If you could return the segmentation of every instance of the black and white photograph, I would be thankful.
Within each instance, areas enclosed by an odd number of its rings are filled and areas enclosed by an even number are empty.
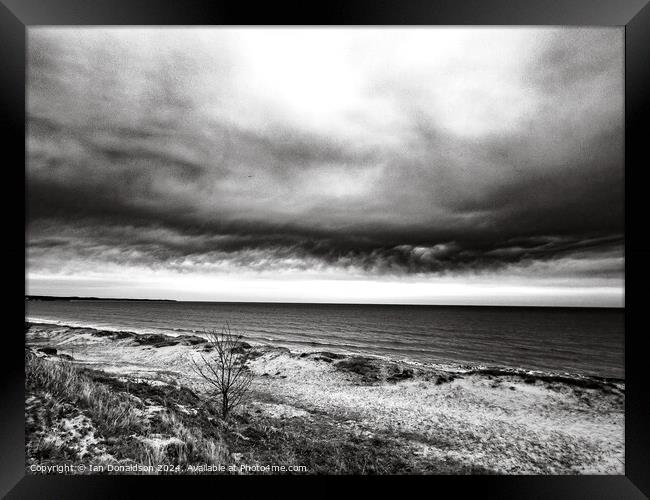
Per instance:
[[[624,153],[625,29],[617,26],[419,26],[415,27],[49,26],[28,26],[26,59],[25,474],[120,475],[304,475],[625,475],[625,170]]]

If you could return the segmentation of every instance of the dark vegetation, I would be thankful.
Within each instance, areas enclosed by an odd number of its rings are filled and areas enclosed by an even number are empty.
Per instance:
[[[520,379],[525,383],[533,385],[539,382],[545,383],[551,386],[555,384],[568,386],[573,388],[602,390],[606,392],[623,392],[623,389],[619,388],[620,380],[611,378],[592,376],[584,376],[580,377],[538,373],[532,373],[514,369],[488,368],[482,368],[471,370],[466,374],[470,375],[474,374],[491,377],[512,377]]]
[[[337,355],[339,360],[334,365],[337,370],[348,373],[355,374],[358,378],[360,383],[367,384],[379,383],[385,381],[391,383],[396,383],[401,381],[413,379],[418,376],[423,376],[425,380],[429,381],[433,379],[437,385],[452,381],[459,377],[459,375],[449,374],[426,374],[414,368],[401,366],[399,363],[393,363],[380,360],[376,358],[360,356],[345,357],[341,355]]]
[[[177,404],[167,405],[169,401],[188,402],[193,398],[188,390],[169,388],[164,398],[146,388],[147,384],[124,384],[99,372],[78,368],[69,360],[38,357],[28,350],[26,354],[27,425],[26,429],[28,462],[61,464],[101,456],[110,456],[109,463],[155,465],[167,460],[178,465],[194,463],[223,463],[227,461],[227,447],[215,426],[198,426],[192,421],[181,416]],[[85,428],[69,429],[61,422],[81,416],[86,421]],[[99,438],[97,444],[84,450],[81,443],[92,434]],[[165,404],[162,411],[150,412],[157,402]],[[157,446],[156,441],[168,442],[163,446]],[[57,435],[57,426],[62,432]]]

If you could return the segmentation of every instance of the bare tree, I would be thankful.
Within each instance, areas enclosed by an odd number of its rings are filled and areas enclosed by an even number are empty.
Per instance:
[[[222,416],[224,420],[228,418],[230,411],[241,404],[249,390],[252,379],[252,374],[247,365],[250,355],[250,350],[244,348],[241,341],[242,336],[231,333],[230,327],[227,323],[220,332],[213,330],[205,332],[208,341],[214,351],[207,357],[200,353],[201,361],[197,361],[194,357],[191,358],[197,373],[210,384],[216,395],[221,396]]]

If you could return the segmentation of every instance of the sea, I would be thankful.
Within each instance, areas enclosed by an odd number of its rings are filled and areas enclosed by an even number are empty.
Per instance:
[[[51,323],[76,327],[173,335],[200,335],[207,330],[220,330],[225,324],[251,342],[286,347],[294,351],[325,351],[374,355],[426,363],[446,363],[512,367],[525,369],[599,376],[624,379],[624,309],[610,308],[492,307],[470,306],[301,304],[95,300],[26,301],[26,320],[39,323]]]

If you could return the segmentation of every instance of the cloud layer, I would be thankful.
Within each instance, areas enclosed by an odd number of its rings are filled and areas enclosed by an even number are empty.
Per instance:
[[[27,164],[29,267],[34,273],[55,275],[104,264],[181,273],[325,273],[330,276],[364,278],[492,275],[534,279],[585,280],[591,284],[621,286],[623,271],[623,35],[620,29],[366,29],[360,30],[84,29],[29,28]]]

